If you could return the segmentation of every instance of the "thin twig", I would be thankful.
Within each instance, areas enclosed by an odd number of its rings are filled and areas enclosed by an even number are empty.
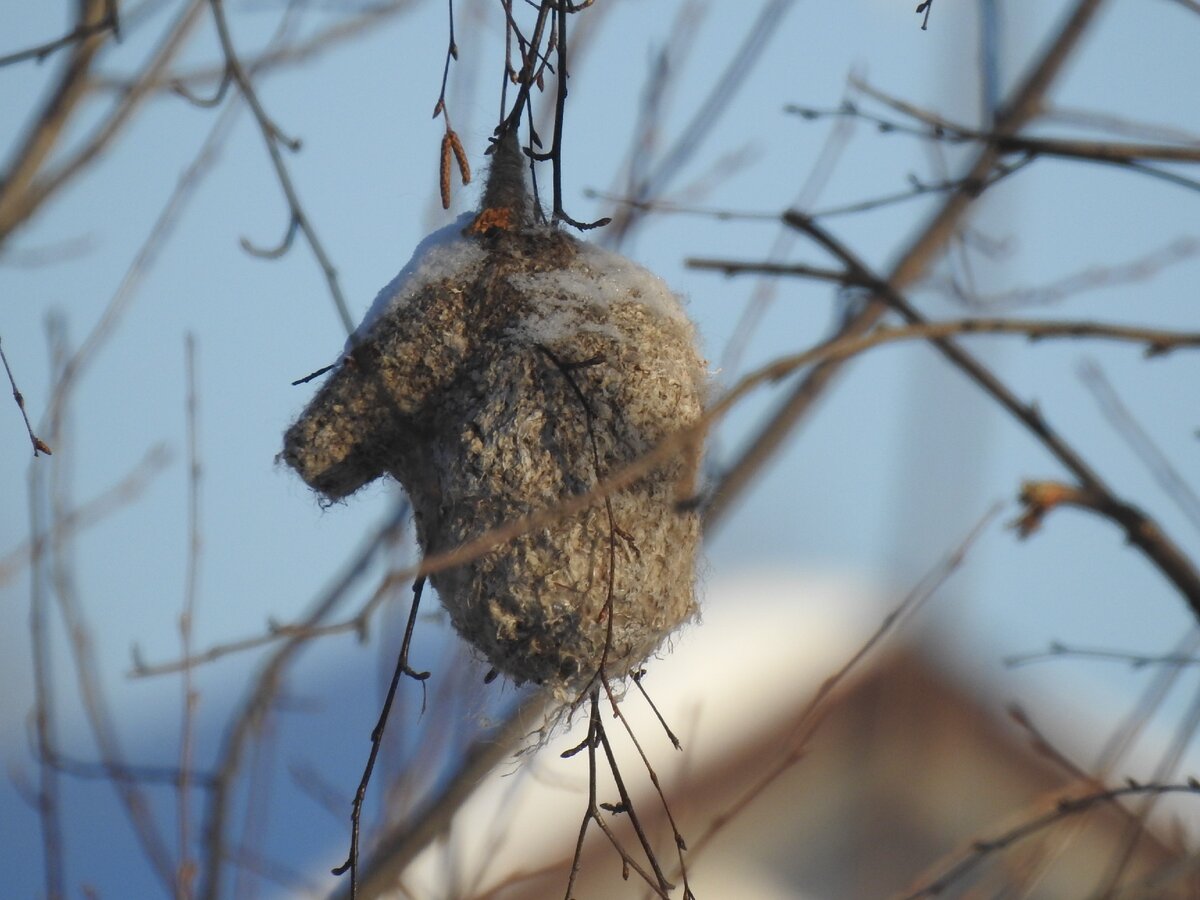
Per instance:
[[[287,137],[267,113],[258,96],[249,73],[240,61],[233,43],[224,9],[223,0],[209,0],[225,60],[233,79],[251,111],[255,119],[289,209],[289,235],[296,228],[303,234],[313,255],[321,269],[340,321],[348,334],[353,332],[354,324],[334,266],[302,205],[281,150],[281,146],[293,151],[299,150],[299,142]]]
[[[989,856],[1005,849],[1067,818],[1088,812],[1097,806],[1126,797],[1159,796],[1169,794],[1200,794],[1200,783],[1190,780],[1180,784],[1128,784],[1122,787],[1088,793],[1081,796],[1061,798],[1052,810],[1041,814],[992,838],[976,840],[960,861],[936,878],[902,895],[907,900],[939,896],[948,888],[965,877]]]
[[[2,343],[2,338],[0,338],[0,359],[3,363],[10,385],[14,400],[21,414],[32,446],[33,455],[36,459],[40,454],[52,455],[52,449],[34,433],[25,405],[24,398],[17,386],[6,355],[3,350]]]
[[[70,511],[71,455],[56,456],[50,469],[45,501],[50,509],[53,538],[48,556],[50,578],[58,612],[68,639],[70,658],[75,670],[75,690],[97,750],[99,762],[112,772],[110,783],[152,873],[169,893],[175,886],[175,868],[163,834],[139,785],[121,778],[120,773],[128,768],[120,736],[112,714],[96,654],[92,627],[76,584],[70,531],[56,526]],[[55,358],[58,381],[65,377],[70,358],[64,324],[55,318],[50,325],[51,354]],[[66,401],[58,406],[49,431],[52,440],[65,445],[69,424]]]
[[[350,872],[350,898],[357,897],[361,816],[367,790],[382,743],[384,732],[401,677],[405,675],[421,683],[430,678],[430,671],[418,672],[410,667],[408,659],[425,578],[417,578],[412,589],[413,597],[403,639],[395,668],[377,723],[370,736],[371,748],[352,805],[350,850],[346,861],[331,871],[335,876]]]
[[[104,0],[104,15],[99,21],[89,22],[85,20],[92,7],[87,5],[83,6],[79,23],[69,32],[58,38],[30,48],[0,56],[0,67],[32,59],[40,63],[57,50],[99,35],[105,32],[111,32],[116,39],[120,40],[120,23],[116,0]]]

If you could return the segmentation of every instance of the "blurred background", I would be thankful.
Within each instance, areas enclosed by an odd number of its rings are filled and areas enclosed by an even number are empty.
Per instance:
[[[290,383],[337,358],[346,334],[322,256],[355,323],[425,235],[478,203],[478,185],[455,186],[449,211],[437,197],[443,121],[432,119],[455,26],[444,107],[477,175],[500,110],[506,35],[504,3],[147,0],[119,3],[121,28],[0,66],[4,192],[18,194],[36,135],[48,136],[25,213],[0,205],[0,341],[35,431],[55,452],[34,458],[16,403],[0,403],[0,701],[4,896],[327,896],[346,887],[328,872],[346,857],[350,808],[408,612],[408,586],[380,588],[387,573],[417,562],[403,497],[383,482],[328,510],[276,458],[284,431],[314,391]],[[692,852],[697,897],[874,897],[915,892],[950,873],[944,896],[1194,896],[1195,797],[1161,801],[1142,830],[1143,794],[1067,816],[1011,846],[976,846],[1105,784],[1183,784],[1197,769],[1196,621],[1180,591],[1108,520],[1087,510],[1056,509],[1026,541],[1011,528],[1023,480],[1073,480],[1041,443],[931,348],[915,342],[876,348],[847,364],[770,458],[710,516],[700,583],[704,620],[676,636],[645,682],[685,749],[676,753],[648,711],[630,714]],[[598,2],[570,17],[571,74],[561,154],[564,208],[576,219],[617,218],[589,235],[655,271],[685,298],[711,368],[715,396],[761,364],[817,345],[863,309],[864,292],[801,277],[728,276],[689,259],[841,266],[780,216],[788,208],[808,213],[881,275],[905,255],[979,153],[979,142],[937,139],[920,116],[937,115],[985,133],[1075,11],[1096,7],[1031,110],[1030,136],[1200,147],[1200,10],[1191,0],[936,2],[915,15],[912,2]],[[586,759],[557,757],[580,739],[563,733],[515,762],[512,738],[537,726],[528,691],[491,683],[427,595],[412,656],[431,681],[402,683],[363,823],[372,860],[417,858],[393,891],[412,897],[561,896],[586,799]],[[1014,316],[1196,330],[1200,186],[1188,161],[1131,166],[1039,155],[971,201],[953,236],[904,287],[929,319]],[[973,336],[963,342],[1083,456],[1120,498],[1143,509],[1191,560],[1200,555],[1199,362],[1187,348],[1148,360],[1137,343]],[[796,374],[741,400],[709,438],[707,484],[718,486],[795,384]],[[108,4],[0,2],[0,57],[70,34],[82,8],[100,22]],[[583,858],[577,897],[647,896],[594,828]],[[296,148],[269,142],[224,67],[219,14],[267,116]],[[671,869],[670,831],[635,752],[626,747],[625,770]],[[901,619],[811,712],[807,705],[907,597]],[[476,794],[442,801],[436,842],[411,838],[412,828],[465,773]],[[305,226],[275,259],[246,251],[280,245],[294,216],[269,148],[278,153]],[[155,668],[215,648],[214,658],[161,675]],[[340,626],[298,639],[291,625]],[[534,109],[552,113],[553,77]],[[524,28],[537,10],[510,5]]]

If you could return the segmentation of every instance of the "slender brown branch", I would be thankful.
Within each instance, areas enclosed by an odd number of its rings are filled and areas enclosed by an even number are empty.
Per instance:
[[[300,200],[280,147],[293,151],[299,150],[299,142],[287,137],[267,113],[258,96],[249,73],[240,60],[233,43],[224,9],[224,0],[209,0],[225,60],[234,82],[253,114],[289,209],[289,234],[294,227],[302,233],[323,274],[329,292],[340,320],[347,333],[353,332],[354,324],[335,268]]]
[[[0,178],[0,245],[13,229],[33,211],[27,201],[30,188],[42,167],[53,151],[75,109],[86,93],[86,82],[95,56],[111,32],[105,29],[92,32],[71,44],[68,59],[55,88],[12,157],[13,161]],[[78,20],[83,26],[103,20],[106,0],[83,0]]]
[[[34,502],[44,502],[50,508],[52,541],[49,546],[48,563],[50,582],[58,613],[68,639],[69,656],[74,669],[74,687],[92,738],[96,743],[99,762],[111,771],[110,784],[152,873],[167,891],[173,890],[175,868],[161,830],[139,785],[120,777],[128,769],[121,738],[116,726],[103,682],[92,636],[93,630],[76,583],[70,532],[58,526],[74,505],[71,501],[71,455],[56,456],[49,472],[46,496]],[[58,380],[65,377],[70,356],[63,322],[52,319],[50,334],[52,355]],[[65,446],[69,425],[66,405],[60,405],[51,425],[50,438]]]
[[[412,601],[403,639],[394,672],[382,706],[378,721],[370,736],[371,748],[352,805],[350,850],[346,862],[331,871],[335,875],[350,874],[350,898],[356,898],[358,881],[361,817],[366,794],[382,743],[384,732],[401,678],[406,675],[419,682],[423,682],[430,677],[430,671],[419,672],[411,668],[408,661],[422,592],[425,581],[423,577],[417,579],[412,588]]]
[[[529,532],[547,526],[604,501],[609,496],[627,489],[680,453],[702,440],[710,428],[741,400],[761,385],[778,381],[806,367],[845,358],[891,343],[938,339],[967,334],[1022,336],[1033,339],[1093,337],[1145,344],[1147,353],[1158,356],[1170,347],[1200,345],[1200,334],[1083,322],[1006,319],[987,320],[961,319],[899,327],[879,327],[867,335],[832,340],[806,351],[778,359],[746,375],[711,406],[694,425],[671,434],[649,452],[599,481],[594,487],[527,516],[504,523],[455,548],[425,557],[419,564],[391,572],[377,588],[375,598],[405,582],[463,565]],[[304,623],[271,626],[269,633],[213,647],[188,661],[193,665],[209,662],[226,655],[281,640],[361,629],[370,603],[360,613],[342,622],[317,627]],[[156,675],[180,670],[185,661],[148,665],[135,661],[134,675]]]
[[[242,60],[244,68],[256,75],[275,74],[285,69],[313,62],[322,55],[344,43],[382,26],[384,22],[414,7],[413,0],[392,0],[386,4],[371,5],[359,10],[347,10],[354,15],[315,30],[312,34],[283,46],[269,47],[256,55]],[[217,65],[203,65],[161,74],[148,82],[143,78],[134,79],[96,73],[90,79],[89,86],[92,91],[108,91],[118,94],[127,93],[142,81],[149,90],[172,91],[188,95],[205,85],[220,84],[228,78],[228,69],[223,62]]]

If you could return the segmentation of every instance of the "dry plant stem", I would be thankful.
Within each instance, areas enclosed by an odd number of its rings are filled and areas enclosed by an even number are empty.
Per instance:
[[[48,199],[97,159],[131,118],[133,113],[150,92],[150,87],[181,49],[204,8],[205,0],[189,0],[132,85],[83,145],[50,171],[42,175],[42,170],[66,129],[67,124],[87,90],[94,54],[107,33],[86,39],[72,47],[70,61],[51,98],[40,114],[0,182],[0,245]],[[85,0],[92,7],[99,6],[98,0]]]
[[[600,687],[593,687],[589,697],[590,710],[588,732],[583,745],[588,754],[589,780],[588,802],[579,831],[564,900],[571,900],[573,888],[580,869],[584,842],[590,824],[594,821],[621,857],[626,877],[629,870],[635,871],[658,897],[667,898],[673,886],[666,880],[653,851],[635,815],[606,736],[600,712]],[[596,747],[602,745],[621,798],[620,812],[628,816],[655,872],[653,876],[630,856],[603,818],[601,806],[598,801],[598,768],[596,758]]]
[[[255,90],[250,75],[242,64],[233,45],[224,10],[223,0],[209,0],[222,49],[230,75],[253,114],[289,208],[289,221],[286,235],[282,243],[274,250],[263,253],[243,239],[242,245],[247,251],[259,255],[281,255],[289,248],[296,231],[302,233],[313,255],[321,269],[340,321],[348,334],[354,330],[354,323],[339,282],[337,272],[300,201],[280,147],[282,145],[293,151],[298,150],[298,143],[286,137],[266,112]]]
[[[1086,494],[1095,498],[1097,510],[1123,529],[1129,542],[1136,546],[1178,589],[1196,617],[1200,620],[1200,574],[1191,561],[1157,525],[1139,509],[1117,497],[1083,458],[1052,429],[1038,409],[1021,401],[989,370],[956,343],[943,337],[935,337],[930,341],[942,354],[1025,426],[1059,461],[1078,481]],[[814,223],[796,214],[787,214],[785,218],[796,227],[804,231],[841,261],[857,277],[874,278],[866,265],[827,232]],[[913,325],[924,324],[924,319],[891,284],[876,280],[875,296]],[[1152,354],[1163,349],[1151,344],[1146,351]]]
[[[230,720],[220,746],[213,772],[213,788],[209,794],[201,836],[203,842],[201,882],[195,895],[206,900],[215,900],[221,895],[223,867],[233,851],[228,845],[234,788],[242,770],[244,754],[257,726],[279,693],[287,668],[309,639],[305,634],[297,634],[290,637],[263,665],[248,690],[241,709]],[[304,624],[313,628],[328,617],[360,579],[365,576],[381,547],[401,533],[409,513],[408,504],[400,503],[380,526],[370,535],[327,590],[313,604],[304,619]]]
[[[196,343],[194,335],[188,332],[185,341],[186,398],[185,405],[187,427],[188,539],[184,597],[179,622],[181,652],[184,659],[192,657],[192,632],[198,589],[201,541],[200,490],[202,471],[199,452],[198,427],[198,400],[196,382]],[[179,857],[176,890],[176,897],[185,900],[191,897],[196,866],[191,857],[190,797],[195,715],[198,698],[193,686],[192,667],[184,666],[182,680],[182,713],[177,810]]]
[[[995,837],[976,841],[962,859],[938,877],[900,896],[907,900],[938,896],[972,871],[990,855],[1002,851],[1027,838],[1070,817],[1083,814],[1097,806],[1127,797],[1143,797],[1173,794],[1200,794],[1200,783],[1190,781],[1177,784],[1132,784],[1122,787],[1089,793],[1075,798],[1065,797],[1060,799],[1054,809],[1033,818]]]
[[[402,676],[406,675],[420,683],[430,678],[430,672],[418,672],[409,667],[408,658],[422,591],[425,581],[423,577],[417,579],[412,588],[413,597],[402,643],[393,675],[376,725],[371,734],[371,749],[352,804],[350,849],[346,862],[331,871],[335,876],[350,872],[350,897],[357,898],[361,816],[367,790],[382,743],[384,732],[393,702]]]
[[[103,0],[103,17],[97,21],[88,21],[89,14],[95,9],[95,4],[86,3],[82,4],[80,20],[74,29],[57,39],[17,52],[0,56],[0,67],[32,59],[40,63],[53,53],[62,48],[109,31],[119,40],[120,36],[120,23],[116,0]]]
[[[0,359],[3,363],[10,385],[14,400],[20,412],[32,446],[33,454],[35,458],[41,454],[52,455],[51,448],[35,435],[27,413],[23,395],[17,387],[12,371],[2,346],[2,338],[0,338]]]
[[[725,810],[713,818],[707,829],[690,845],[693,857],[711,842],[722,829],[732,821],[781,776],[805,756],[809,742],[826,717],[827,701],[841,684],[883,640],[920,609],[962,565],[971,548],[999,513],[999,505],[986,513],[956,548],[920,581],[882,621],[876,629],[836,672],[825,679],[798,717],[776,760]]]
[[[736,499],[782,445],[785,439],[830,385],[840,369],[840,362],[831,362],[813,369],[788,395],[731,466],[722,475],[704,511],[705,530],[716,527]],[[1002,108],[997,112],[994,133],[1005,135],[1014,134],[1037,113],[1049,89],[1103,5],[1103,0],[1077,0],[1062,27]],[[964,214],[976,200],[976,194],[965,187],[951,193],[930,221],[916,234],[884,280],[899,292],[905,289],[927,270],[955,233]],[[872,328],[886,312],[887,304],[876,297],[839,332],[843,336],[859,335]],[[1001,153],[994,145],[982,147],[962,180],[964,185],[981,182],[992,173]]]

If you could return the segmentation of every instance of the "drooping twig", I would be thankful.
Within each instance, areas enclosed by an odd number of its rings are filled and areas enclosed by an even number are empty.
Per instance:
[[[672,887],[659,866],[654,852],[634,814],[629,796],[620,777],[618,768],[605,732],[600,710],[600,687],[593,687],[589,697],[589,721],[587,735],[581,745],[562,754],[566,758],[586,748],[589,769],[587,805],[580,826],[565,893],[564,900],[571,900],[573,888],[581,867],[583,846],[590,825],[594,822],[620,856],[625,871],[633,870],[654,894],[666,900]],[[596,749],[602,745],[621,798],[621,805],[609,811],[627,815],[652,865],[654,874],[649,873],[627,851],[603,817],[602,806],[598,800],[598,772]]]
[[[40,831],[44,890],[48,900],[60,900],[65,897],[65,852],[59,772],[50,761],[57,755],[58,735],[57,700],[51,649],[50,618],[50,593],[46,572],[48,551],[44,510],[44,474],[38,465],[29,470],[29,520],[31,540],[30,567],[29,621],[33,684],[33,730],[38,774],[35,799]]]
[[[625,718],[620,712],[607,669],[612,642],[615,616],[613,591],[616,580],[616,543],[620,530],[615,520],[610,496],[605,495],[604,502],[608,525],[607,560],[608,567],[605,604],[606,626],[605,646],[593,677],[574,704],[579,705],[586,695],[592,705],[587,742],[589,757],[589,805],[582,822],[566,890],[566,900],[570,900],[572,887],[579,871],[583,843],[589,822],[596,821],[616,848],[624,863],[640,873],[651,887],[665,897],[670,888],[653,847],[643,829],[627,791],[598,710],[600,691],[604,691],[615,716],[621,720],[635,746],[656,789],[674,832],[680,867],[684,873],[685,897],[691,898],[683,855],[684,845],[654,770]],[[619,790],[622,804],[621,812],[628,816],[656,879],[651,882],[605,826],[596,807],[597,776],[595,754],[597,742],[604,748],[610,772]],[[599,446],[595,428],[595,412],[574,374],[576,370],[604,363],[600,357],[573,363],[564,362],[543,345],[540,350],[548,357],[568,383],[582,408],[592,453],[593,471],[596,482],[600,483],[606,474],[601,467]]]
[[[413,598],[405,631],[394,673],[388,688],[378,721],[370,736],[371,749],[352,804],[350,849],[346,862],[332,870],[334,876],[350,872],[350,898],[356,898],[358,881],[361,816],[367,790],[382,743],[384,732],[401,677],[405,675],[421,683],[430,678],[430,672],[418,672],[410,667],[408,659],[423,587],[426,580],[421,576],[413,585]]]
[[[10,366],[2,346],[2,338],[0,338],[0,359],[3,363],[10,385],[14,400],[20,412],[30,440],[32,445],[33,455],[36,459],[40,454],[52,455],[52,449],[35,434],[31,425],[25,405],[24,398],[17,386]]]

